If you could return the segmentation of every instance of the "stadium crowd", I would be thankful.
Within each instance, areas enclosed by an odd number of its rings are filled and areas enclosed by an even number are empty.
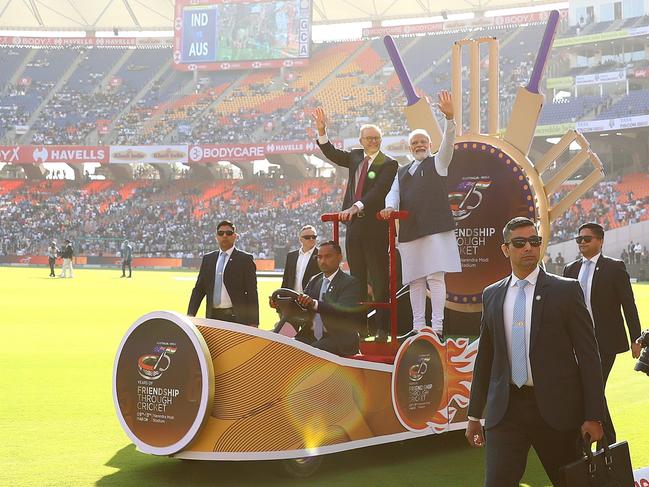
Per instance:
[[[225,217],[236,220],[242,249],[252,253],[258,258],[273,258],[277,248],[294,246],[296,229],[303,224],[314,224],[321,236],[331,235],[330,225],[323,225],[319,218],[321,214],[339,210],[345,181],[329,177],[324,185],[316,179],[307,180],[306,198],[286,196],[299,193],[298,182],[266,177],[257,177],[252,181],[230,180],[231,190],[207,200],[200,197],[206,188],[205,183],[188,181],[182,186],[177,180],[162,182],[143,172],[131,193],[118,186],[96,192],[87,191],[85,182],[49,180],[0,195],[0,212],[3,216],[0,228],[1,254],[44,254],[51,239],[71,238],[79,255],[117,256],[124,237],[133,243],[133,255],[157,257],[197,257],[214,247],[214,222]],[[620,194],[617,181],[604,181],[595,187],[552,224],[551,244],[571,239],[581,221],[595,221],[610,229],[649,218],[649,197],[637,198],[632,194]],[[555,203],[573,187],[567,186],[552,198]],[[632,263],[636,257],[630,249],[626,258]]]

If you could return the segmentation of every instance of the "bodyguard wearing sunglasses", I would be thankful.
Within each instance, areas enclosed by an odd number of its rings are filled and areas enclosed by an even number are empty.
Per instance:
[[[317,235],[316,229],[311,225],[304,225],[298,233],[300,245],[299,249],[289,252],[287,255],[281,287],[294,290],[301,294],[312,276],[320,272],[317,260],[318,251],[316,247]]]
[[[604,396],[597,344],[591,320],[578,282],[546,273],[539,267],[542,241],[532,220],[518,216],[508,222],[503,230],[502,253],[510,260],[512,274],[486,288],[483,294],[483,311],[478,350],[473,375],[466,437],[472,447],[486,446],[486,487],[517,487],[525,471],[529,449],[533,446],[552,484],[557,485],[560,467],[579,458],[577,440],[588,433],[594,442],[603,436],[601,422],[604,418]],[[484,431],[480,422],[484,417]]]
[[[576,241],[583,258],[567,264],[562,272],[564,276],[579,280],[589,312],[592,316],[599,347],[604,384],[605,386],[617,354],[629,351],[629,343],[622,315],[623,311],[631,341],[631,350],[633,358],[638,358],[641,350],[640,345],[635,342],[642,331],[630,281],[624,262],[603,255],[604,229],[600,224],[589,222],[580,226]],[[606,437],[610,444],[616,442],[616,433],[607,408],[604,426]]]
[[[259,321],[259,310],[256,271],[253,255],[234,248],[238,236],[234,224],[224,219],[217,226],[216,240],[220,249],[207,254],[203,257],[196,283],[190,298],[187,314],[191,316],[195,316],[201,304],[203,297],[207,296],[206,317],[258,327]]]

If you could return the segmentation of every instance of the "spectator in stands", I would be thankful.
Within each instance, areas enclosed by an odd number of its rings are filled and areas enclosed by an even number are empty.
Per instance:
[[[203,257],[196,283],[190,298],[187,314],[191,316],[195,316],[204,297],[207,296],[206,311],[206,317],[258,327],[259,323],[259,310],[256,271],[253,255],[239,250],[234,246],[238,236],[234,224],[224,219],[217,225],[216,240],[220,249],[207,254]]]
[[[316,247],[317,231],[312,225],[304,225],[298,233],[300,245],[299,249],[289,252],[286,259],[281,287],[294,290],[299,293],[302,293],[307,284],[312,277],[320,272],[317,260],[318,251]]]
[[[448,91],[442,91],[438,94],[439,108],[446,118],[444,135],[438,153],[431,155],[432,146],[429,134],[423,129],[413,130],[408,137],[410,149],[414,161],[400,169],[385,200],[385,207],[380,214],[385,218],[398,209],[408,211],[411,216],[400,222],[398,239],[402,265],[403,284],[409,284],[413,319],[411,335],[419,332],[426,324],[426,291],[429,287],[432,311],[432,328],[441,338],[443,334],[443,324],[446,295],[445,272],[461,272],[461,262],[455,232],[455,222],[449,205],[446,179],[453,154],[455,137],[455,126],[452,97]]]
[[[359,280],[362,293],[361,298],[364,302],[367,298],[368,275],[374,294],[374,300],[378,302],[387,302],[388,292],[388,225],[386,221],[377,220],[375,214],[384,207],[384,202],[398,168],[398,163],[380,151],[382,136],[380,129],[374,125],[363,125],[360,129],[359,142],[363,148],[346,151],[335,148],[330,142],[326,131],[327,121],[323,107],[317,107],[313,115],[318,135],[317,142],[324,155],[332,162],[349,170],[349,176],[343,204],[343,210],[339,214],[340,221],[347,222],[347,232],[345,244],[351,274]],[[387,341],[389,325],[389,316],[386,310],[379,309],[376,314],[377,340]]]
[[[60,250],[57,246],[55,241],[52,241],[48,249],[48,262],[50,270],[49,277],[56,277],[54,268],[55,266],[56,258],[60,255]]]
[[[130,278],[132,277],[132,270],[131,266],[132,258],[132,247],[129,242],[126,238],[123,243],[121,248],[122,264],[122,273],[121,278],[127,277]],[[126,277],[125,272],[126,268],[128,268],[129,273]]]
[[[73,268],[72,261],[74,254],[74,249],[72,243],[69,239],[66,239],[63,247],[61,251],[61,256],[63,260],[62,270],[60,276],[62,278],[66,278],[69,271],[69,278],[73,278]]]
[[[331,240],[320,245],[317,257],[319,267],[322,272],[312,279],[307,286],[304,293],[298,296],[297,300],[300,305],[315,312],[312,328],[302,326],[295,338],[303,342],[308,343],[317,348],[339,355],[353,355],[359,352],[359,330],[363,323],[363,310],[359,303],[361,296],[361,286],[357,279],[343,272],[340,268],[342,260],[342,250],[338,243]]]

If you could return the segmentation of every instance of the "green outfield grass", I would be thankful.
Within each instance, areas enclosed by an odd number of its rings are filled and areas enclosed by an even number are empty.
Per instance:
[[[133,279],[119,279],[120,270],[76,270],[74,279],[48,279],[48,269],[24,269],[0,267],[1,283],[0,302],[3,351],[0,355],[0,382],[2,394],[0,401],[0,486],[168,486],[177,485],[210,486],[285,485],[288,481],[275,475],[276,465],[272,462],[188,462],[142,454],[136,451],[121,429],[114,412],[111,391],[113,362],[116,349],[126,329],[140,316],[154,310],[185,311],[196,273],[135,271]],[[479,486],[482,481],[484,452],[467,447],[461,432],[397,443],[328,456],[316,477],[303,481],[290,481],[293,485],[444,486]],[[618,357],[609,382],[607,394],[619,437],[630,441],[634,469],[649,465],[649,376],[633,371],[634,361],[628,353]],[[531,453],[525,480],[525,484],[536,487],[549,484],[535,455]],[[270,328],[274,317],[266,305],[267,297],[280,281],[261,279],[262,327]],[[649,326],[649,285],[634,285],[643,325]]]

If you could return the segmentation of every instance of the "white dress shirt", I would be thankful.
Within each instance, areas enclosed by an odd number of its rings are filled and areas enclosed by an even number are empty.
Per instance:
[[[368,155],[364,150],[363,159],[369,156],[368,167],[368,173],[372,165],[372,164],[379,152],[378,152],[373,155]],[[318,136],[318,142],[321,146],[329,141],[328,136],[326,134],[322,136]],[[357,186],[359,179],[362,168],[362,164],[359,165],[356,171],[354,180]],[[362,211],[365,207],[361,201],[357,201],[353,203]],[[349,177],[351,180],[352,175],[349,173]],[[354,190],[355,194],[356,187],[355,185]]]
[[[323,281],[325,278],[329,280],[330,283],[327,292],[331,289],[331,284],[338,272],[342,272],[338,269],[332,274],[328,277],[325,277],[323,273]],[[319,302],[317,298],[314,298],[315,303],[314,304],[314,310],[317,311]],[[320,287],[318,290],[318,297],[322,288]]]
[[[525,306],[525,333],[527,368],[527,382],[523,385],[530,386],[534,386],[529,356],[532,315],[532,307],[534,302],[535,288],[540,270],[537,266],[536,269],[525,278],[529,283],[524,289],[526,299]],[[516,283],[520,280],[512,273],[508,286],[503,307],[504,328],[509,362],[511,365],[511,348],[514,304],[518,290]]]
[[[299,293],[303,293],[303,288],[302,283],[304,275],[306,271],[307,266],[310,260],[315,249],[315,245],[312,249],[306,252],[303,251],[302,246],[298,252],[298,257],[296,265],[295,282],[294,286],[294,290]]]
[[[229,295],[224,282],[221,288],[221,301],[219,305],[214,308],[218,309],[227,309],[233,307],[232,301]],[[224,275],[232,253],[234,249],[234,246],[225,252],[226,256],[223,269],[223,275]],[[215,279],[217,278],[216,273],[216,268],[218,265],[218,257],[215,266]]]
[[[582,263],[578,277],[579,282],[581,283],[586,267],[583,263],[587,260],[590,260],[591,264],[588,266],[588,270],[589,274],[587,278],[587,289],[585,297],[586,305],[592,320],[593,318],[591,304],[591,298],[592,282],[597,263],[601,253],[598,253],[590,259],[582,258]]]

